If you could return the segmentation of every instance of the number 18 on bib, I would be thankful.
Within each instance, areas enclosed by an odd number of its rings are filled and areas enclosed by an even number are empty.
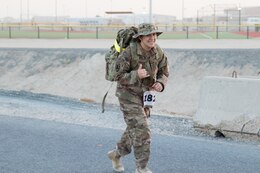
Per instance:
[[[155,102],[155,92],[153,91],[146,91],[145,93],[144,91],[143,99],[144,107],[151,107],[152,108]]]

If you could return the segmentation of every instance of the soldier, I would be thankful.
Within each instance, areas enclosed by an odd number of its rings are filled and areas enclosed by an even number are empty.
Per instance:
[[[136,161],[136,173],[152,173],[150,169],[147,166],[150,155],[151,133],[148,124],[147,118],[150,116],[151,104],[147,103],[145,98],[151,97],[149,101],[154,102],[155,101],[153,91],[162,92],[166,85],[169,74],[169,70],[167,58],[164,52],[156,43],[158,36],[163,33],[157,29],[153,24],[143,23],[138,26],[138,33],[133,36],[137,41],[130,44],[118,58],[116,66],[118,75],[117,76],[117,85],[116,96],[119,98],[120,108],[123,113],[125,122],[127,126],[126,129],[118,143],[116,149],[108,152],[108,156],[112,161],[113,169],[118,172],[123,172],[124,168],[120,158],[132,152],[132,148],[133,148]]]

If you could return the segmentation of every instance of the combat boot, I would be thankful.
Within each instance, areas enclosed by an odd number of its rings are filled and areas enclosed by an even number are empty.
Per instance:
[[[148,167],[142,168],[138,167],[135,172],[136,173],[152,173],[152,172]]]
[[[113,151],[109,151],[108,154],[109,159],[113,160],[112,161],[112,165],[113,169],[117,172],[123,172],[124,170],[124,169],[123,165],[121,161],[121,157],[117,152],[116,150],[111,150]]]

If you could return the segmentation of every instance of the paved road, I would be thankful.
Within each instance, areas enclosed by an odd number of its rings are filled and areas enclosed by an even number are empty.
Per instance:
[[[93,127],[85,125],[76,125],[57,122],[6,116],[0,115],[0,172],[5,173],[15,173],[13,172],[26,173],[30,172],[41,173],[112,173],[111,164],[106,155],[107,151],[114,147],[115,142],[120,136],[123,131],[107,128]],[[252,173],[260,173],[260,147],[256,145],[251,145],[218,140],[211,140],[199,137],[185,137],[175,136],[153,135],[152,156],[150,163],[151,169],[156,173]],[[124,158],[126,173],[134,173],[134,165],[133,154]]]

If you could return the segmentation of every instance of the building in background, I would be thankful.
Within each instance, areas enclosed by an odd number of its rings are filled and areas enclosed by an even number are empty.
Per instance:
[[[119,18],[125,23],[123,24],[130,25],[137,25],[141,23],[148,23],[149,21],[149,14],[133,14],[135,13],[128,15],[119,15],[114,17]],[[176,16],[164,15],[157,14],[153,14],[152,17],[153,23],[155,23],[157,25],[171,25],[175,23],[176,23]]]
[[[214,23],[215,20],[216,24],[239,24],[239,20],[240,22],[240,24],[247,24],[248,19],[251,18],[260,18],[260,7],[241,7],[233,6],[235,7],[228,8],[224,8],[220,10],[218,9],[213,9],[209,10],[205,8],[198,10],[198,13],[197,18],[200,24],[201,23],[205,24],[208,23]]]
[[[55,17],[51,16],[34,16],[33,18],[32,16],[31,22],[34,23],[66,23],[69,19],[71,17],[67,16],[59,16]]]
[[[240,7],[236,4],[212,4],[205,7],[203,7],[197,10],[197,15],[193,17],[188,18],[184,18],[183,21],[177,20],[176,16],[156,14],[152,14],[152,19],[155,24],[163,27],[164,24],[166,26],[181,25],[187,26],[185,25],[194,26],[189,28],[193,30],[199,28],[195,26],[206,25],[213,27],[218,26],[245,25],[249,24],[250,25],[260,24],[260,6],[252,7]],[[53,24],[62,25],[83,25],[87,26],[100,25],[133,25],[137,26],[138,24],[150,21],[150,14],[136,14],[132,12],[128,14],[107,14],[103,17],[98,16],[90,18],[83,17],[81,18],[72,18],[68,16],[35,16],[28,20],[23,20],[23,23],[42,24],[48,24],[55,25]],[[5,17],[0,19],[0,23],[21,23],[19,19],[17,19],[10,17]],[[226,29],[232,29],[230,27]]]
[[[259,19],[260,21],[260,7],[242,7],[238,6],[235,4],[214,4],[202,8],[198,10],[197,11],[197,16],[196,20],[189,20],[188,22],[186,18],[184,22],[184,23],[193,24],[191,23],[198,25],[196,26],[201,26],[206,25],[211,26],[215,28],[217,26],[220,31],[233,31],[237,30],[238,31],[247,30],[247,27],[243,27],[243,25],[249,25],[260,24]],[[202,30],[209,30],[209,27],[198,27]]]

